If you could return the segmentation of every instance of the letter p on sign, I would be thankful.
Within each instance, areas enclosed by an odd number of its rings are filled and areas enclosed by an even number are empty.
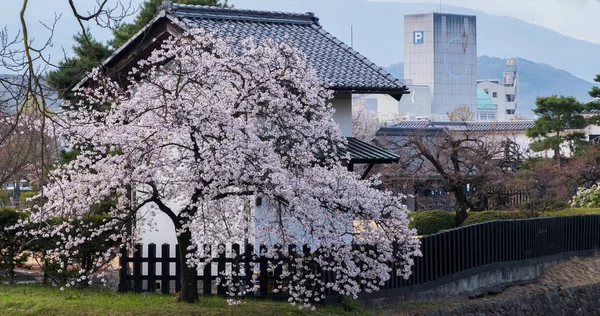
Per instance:
[[[423,44],[424,42],[424,32],[422,31],[414,31],[413,34],[413,43],[416,44]]]

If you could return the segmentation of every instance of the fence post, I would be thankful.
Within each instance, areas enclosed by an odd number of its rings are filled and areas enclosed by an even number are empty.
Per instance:
[[[142,290],[142,282],[141,278],[142,272],[141,266],[142,250],[142,246],[141,244],[137,244],[136,246],[135,244],[134,257],[133,267],[134,285],[134,291],[139,292],[143,291]]]
[[[254,262],[253,257],[254,246],[251,244],[245,244],[245,250],[243,258],[244,263],[245,279],[245,285],[247,291],[254,291],[254,281],[253,277],[254,271],[253,266]]]
[[[129,269],[129,256],[127,248],[124,247],[120,249],[119,266],[119,277],[118,292],[123,292],[127,291],[130,287],[127,270]]]
[[[218,255],[217,272],[221,279],[221,281],[217,288],[217,294],[221,296],[225,296],[226,294],[226,290],[224,284],[225,283],[222,276],[226,275],[225,274],[226,258],[226,245],[222,244],[218,246],[218,250],[219,254]]]
[[[170,248],[169,244],[165,243],[161,247],[161,293],[166,294],[170,294],[170,259],[169,261],[170,255]]]
[[[296,256],[296,246],[295,244],[292,244],[288,245],[288,255],[286,259],[288,263],[288,271],[290,271],[290,274],[287,286],[289,287],[292,279],[295,274],[296,270],[296,264],[295,260]]]
[[[282,295],[281,291],[283,288],[283,281],[281,277],[282,275],[282,267],[285,262],[282,250],[282,245],[278,244],[275,245],[276,252],[276,256],[274,272],[273,279],[274,279],[273,283],[274,289],[277,289],[277,292],[274,291],[274,296],[278,297]]]
[[[203,274],[202,278],[203,284],[203,295],[211,295],[212,293],[212,288],[211,284],[212,280],[212,249],[211,245],[204,245],[204,252],[205,262],[207,262],[204,267],[203,270]]]
[[[177,243],[175,246],[175,291],[178,292],[181,290],[181,269],[180,264],[181,256],[178,245]]]
[[[240,251],[240,246],[237,242],[232,245],[231,253],[231,257],[233,258],[231,266],[232,272],[232,281],[233,281],[236,288],[236,293],[239,292],[241,284],[240,282],[241,278],[240,276],[241,272],[241,267],[240,262],[242,259],[242,255]]]
[[[148,290],[149,292],[153,292],[155,291],[156,275],[156,244],[152,243],[151,243],[149,244],[148,245]]]
[[[260,293],[261,297],[266,297],[268,294],[268,259],[265,255],[267,249],[265,245],[260,245],[259,250],[260,248],[260,274],[259,278],[260,286]]]

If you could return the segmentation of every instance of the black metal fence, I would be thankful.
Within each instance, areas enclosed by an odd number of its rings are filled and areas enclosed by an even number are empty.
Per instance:
[[[576,252],[595,250],[600,243],[600,215],[583,215],[576,216],[497,221],[482,223],[454,229],[421,238],[421,248],[423,256],[415,259],[411,277],[407,279],[396,275],[396,265],[392,263],[392,278],[385,283],[381,290],[410,289],[420,285],[439,285],[464,273],[485,271],[486,267],[495,268],[506,266],[513,266],[520,261]],[[128,257],[126,251],[121,254],[120,290],[149,291],[159,290],[163,293],[179,290],[179,252],[174,257],[166,256],[156,257],[156,245],[150,243],[147,255],[143,255],[142,246],[138,245],[133,257]],[[225,288],[213,285],[217,276],[216,271],[223,271],[228,267],[236,271],[245,270],[242,282],[257,287],[261,297],[273,296],[273,286],[283,271],[281,266],[272,271],[267,270],[270,259],[255,254],[253,246],[248,245],[242,253],[239,245],[235,244],[228,251],[224,252],[202,271],[197,277],[203,294],[225,295]],[[252,271],[251,264],[259,264],[260,272],[256,285],[252,280]],[[162,254],[169,254],[170,246],[165,244],[162,248]],[[295,246],[289,246],[290,254],[299,251]],[[323,280],[327,281],[335,276],[323,274]],[[309,247],[303,247],[302,251],[306,254],[310,253]],[[157,263],[161,263],[161,269],[156,269]],[[171,263],[175,263],[174,269],[170,269]],[[377,293],[371,293],[369,297],[377,296]],[[142,270],[142,264],[147,264],[146,268]],[[327,295],[334,295],[328,290]]]

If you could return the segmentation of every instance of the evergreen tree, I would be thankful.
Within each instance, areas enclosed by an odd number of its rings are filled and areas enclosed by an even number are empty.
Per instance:
[[[110,41],[108,45],[95,40],[88,31],[89,42],[81,32],[74,36],[75,44],[73,48],[75,56],[67,58],[60,62],[57,69],[48,73],[46,79],[49,85],[58,92],[60,98],[68,100],[73,98],[71,90],[77,83],[81,81],[90,70],[99,65],[114,52],[115,49],[121,46],[143,27],[152,20],[156,13],[159,5],[162,4],[163,0],[149,0],[144,3],[142,8],[133,23],[123,25],[113,31],[114,39]],[[178,3],[185,4],[204,5],[228,7],[227,1],[213,0],[179,0]]]
[[[153,19],[156,14],[158,8],[165,0],[149,0],[144,3],[136,18],[133,23],[124,24],[113,31],[114,38],[110,43],[111,46],[116,49],[120,47],[124,44],[134,35]],[[183,4],[228,7],[227,0],[223,1],[217,0],[178,0],[177,3]]]
[[[113,50],[108,46],[96,40],[88,34],[89,42],[83,34],[79,33],[73,37],[75,41],[73,48],[75,55],[74,57],[69,57],[60,62],[57,69],[48,73],[46,79],[49,85],[58,92],[60,98],[68,100],[73,98],[71,90],[78,82],[82,80],[85,76],[92,68],[97,66],[112,54]]]
[[[590,96],[594,98],[600,98],[600,87],[596,86],[593,86],[589,93]],[[600,84],[600,74],[598,74],[594,80],[596,82]]]
[[[560,147],[563,143],[568,142],[571,150],[573,152],[585,137],[584,133],[568,133],[567,130],[572,129],[581,129],[586,127],[586,120],[581,114],[586,108],[573,97],[557,96],[555,95],[547,97],[538,97],[536,101],[536,108],[532,111],[540,117],[536,119],[532,128],[527,129],[526,133],[528,137],[535,138],[531,145],[531,149],[537,151],[552,150],[559,168],[561,164],[560,157]]]

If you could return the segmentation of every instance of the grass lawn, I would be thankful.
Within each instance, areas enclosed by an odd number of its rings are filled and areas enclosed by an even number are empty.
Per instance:
[[[341,306],[318,306],[316,312],[301,310],[284,302],[275,302],[268,300],[244,300],[241,305],[229,306],[224,298],[212,297],[201,297],[200,302],[193,304],[177,303],[174,295],[118,293],[101,289],[68,289],[61,291],[57,288],[43,287],[36,285],[0,285],[0,315],[4,316],[11,315],[143,315],[256,315],[264,316],[271,315],[365,315],[366,311],[359,309],[353,312],[345,312]]]

